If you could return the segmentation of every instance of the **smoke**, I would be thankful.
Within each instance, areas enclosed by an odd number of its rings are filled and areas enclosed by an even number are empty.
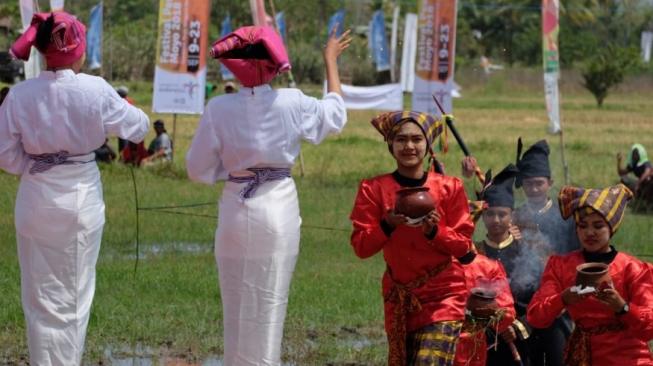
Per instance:
[[[510,286],[514,294],[527,294],[535,292],[539,286],[541,276],[546,262],[553,251],[552,246],[548,238],[538,230],[525,229],[521,231],[522,237],[519,243],[519,253],[513,260],[513,269],[510,278]]]

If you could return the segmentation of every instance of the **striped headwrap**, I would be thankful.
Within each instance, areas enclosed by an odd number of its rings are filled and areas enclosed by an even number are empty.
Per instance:
[[[561,189],[558,198],[560,210],[562,217],[566,219],[573,214],[576,221],[588,214],[595,212],[601,215],[609,225],[613,236],[620,225],[624,215],[627,204],[633,197],[633,193],[623,184],[618,185],[601,189],[586,189],[578,187],[566,186]]]
[[[400,126],[407,121],[411,121],[417,124],[425,135],[429,149],[432,149],[433,144],[436,139],[444,130],[444,121],[438,120],[427,114],[414,111],[394,111],[380,114],[371,121],[372,125],[383,135],[385,141],[390,144]]]

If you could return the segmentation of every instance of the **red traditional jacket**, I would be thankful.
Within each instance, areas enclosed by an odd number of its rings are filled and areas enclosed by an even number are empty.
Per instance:
[[[544,271],[540,287],[533,297],[528,307],[527,318],[529,323],[536,328],[547,328],[561,312],[566,309],[577,327],[589,334],[592,366],[606,366],[653,365],[653,359],[646,341],[653,339],[653,272],[647,264],[629,255],[619,252],[609,266],[609,271],[614,287],[629,305],[630,309],[626,315],[616,315],[612,310],[592,296],[572,305],[563,305],[561,294],[565,289],[575,284],[577,266],[585,262],[582,252],[578,250],[563,256],[551,256]],[[618,330],[600,331],[592,331],[603,328],[619,328]]]
[[[498,334],[506,330],[512,323],[516,316],[513,298],[510,289],[505,271],[501,263],[497,261],[480,254],[476,254],[475,260],[468,264],[463,266],[465,273],[466,287],[469,295],[472,288],[479,287],[490,287],[497,291],[498,295],[496,299],[498,306],[506,311],[498,326],[497,333]],[[471,334],[465,326],[456,347],[455,366],[485,366],[487,355],[487,344],[484,330],[477,331]]]
[[[370,257],[382,250],[388,268],[383,277],[382,283],[384,299],[388,296],[393,287],[393,280],[400,284],[407,284],[423,278],[437,266],[447,266],[443,270],[431,277],[423,285],[409,291],[419,300],[419,307],[407,315],[406,330],[410,332],[435,322],[451,320],[463,320],[466,290],[464,273],[461,264],[451,258],[463,256],[470,248],[474,226],[470,218],[466,196],[461,180],[429,171],[425,184],[436,203],[437,209],[441,216],[436,235],[432,240],[428,240],[423,233],[421,227],[399,226],[387,236],[380,225],[386,211],[394,208],[396,191],[402,188],[392,175],[388,174],[364,180],[360,184],[351,217],[354,228],[351,239],[351,243],[357,256],[364,258]],[[384,307],[386,332],[391,333],[395,308],[392,302],[386,301]]]

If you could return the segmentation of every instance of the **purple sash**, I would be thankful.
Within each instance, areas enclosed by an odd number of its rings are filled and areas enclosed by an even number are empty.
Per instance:
[[[56,153],[34,154],[28,154],[28,157],[35,161],[28,173],[32,175],[44,172],[57,165],[66,165],[88,163],[96,160],[94,159],[87,161],[83,161],[69,160],[69,158],[89,155],[92,153],[72,155],[66,151],[60,151]]]
[[[291,172],[290,168],[250,168],[246,170],[254,173],[254,175],[240,177],[229,174],[228,181],[236,183],[247,183],[245,187],[241,190],[239,194],[241,201],[252,197],[258,188],[258,187],[267,182],[291,177]]]

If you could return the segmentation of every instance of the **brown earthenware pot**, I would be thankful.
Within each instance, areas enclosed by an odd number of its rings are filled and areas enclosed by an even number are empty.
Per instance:
[[[576,285],[580,285],[583,287],[593,287],[598,290],[606,285],[611,283],[611,278],[608,269],[608,265],[601,263],[588,262],[577,266],[576,269],[577,273],[576,278]]]
[[[497,292],[494,290],[477,287],[471,290],[468,298],[466,307],[468,311],[473,317],[483,319],[488,319],[493,316],[498,308],[496,301]]]
[[[412,187],[410,188],[402,188],[396,192],[395,213],[404,215],[414,219],[422,217],[426,215],[430,212],[435,209],[435,202],[430,194],[428,193],[429,189],[428,187]]]

